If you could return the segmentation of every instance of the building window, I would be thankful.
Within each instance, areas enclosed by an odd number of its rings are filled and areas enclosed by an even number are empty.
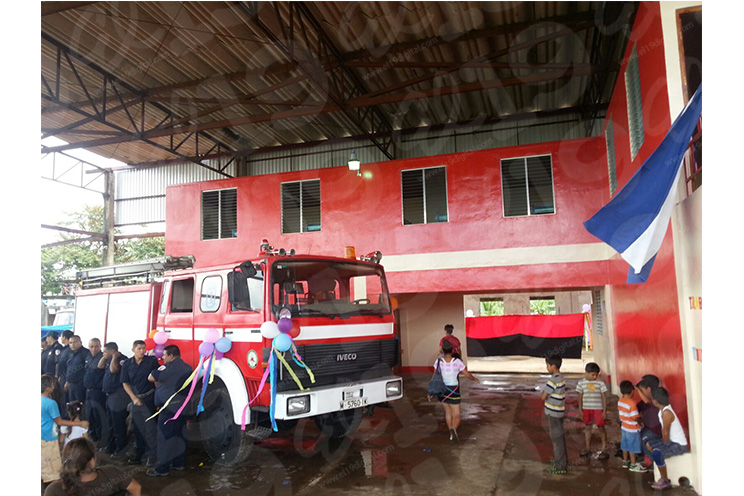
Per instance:
[[[501,159],[501,169],[504,217],[550,214],[555,213],[552,168],[552,159],[550,155],[505,159]]]
[[[282,234],[321,231],[320,199],[320,179],[287,183],[282,183],[281,188]]]
[[[201,201],[201,240],[233,238],[237,237],[237,189],[230,189],[211,191],[203,191]]]
[[[533,315],[537,314],[548,315],[556,315],[555,297],[530,297],[530,314]]]
[[[403,225],[448,222],[447,190],[446,185],[446,167],[428,168],[401,171],[402,205]]]
[[[609,119],[608,121],[608,125],[605,131],[606,146],[608,166],[610,195],[612,197],[615,193],[617,189],[616,157],[615,152],[613,120]]]
[[[645,136],[642,103],[640,76],[638,58],[637,47],[634,47],[629,60],[625,73],[625,82],[628,113],[628,120],[631,154],[631,160],[634,160],[644,141]]]
[[[504,310],[504,301],[501,299],[490,299],[480,299],[480,316],[501,316],[505,315]]]

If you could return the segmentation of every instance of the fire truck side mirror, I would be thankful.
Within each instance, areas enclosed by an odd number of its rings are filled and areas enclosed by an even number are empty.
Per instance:
[[[240,271],[234,270],[227,274],[228,290],[228,299],[234,309],[244,309],[246,310],[251,308],[250,301],[250,296],[247,283],[248,277]]]

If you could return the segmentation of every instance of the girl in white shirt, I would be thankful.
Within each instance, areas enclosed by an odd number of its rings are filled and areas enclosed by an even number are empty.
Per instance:
[[[88,438],[87,433],[88,429],[79,426],[67,427],[60,427],[60,442],[63,442],[63,447],[67,445],[71,440],[83,437]],[[78,400],[67,404],[66,406],[68,417],[73,421],[83,420],[81,418],[84,408],[84,404]]]
[[[467,369],[464,363],[458,358],[453,358],[453,344],[445,339],[442,343],[443,357],[438,358],[434,365],[435,370],[439,366],[444,382],[447,387],[447,393],[438,397],[444,408],[446,421],[450,434],[450,440],[459,442],[457,431],[461,421],[460,405],[461,401],[461,397],[459,385],[459,374],[462,372],[467,378],[479,383],[479,379],[472,375]]]

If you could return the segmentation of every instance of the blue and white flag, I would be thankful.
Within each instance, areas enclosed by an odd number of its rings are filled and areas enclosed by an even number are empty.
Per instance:
[[[662,142],[615,197],[584,223],[585,228],[593,235],[611,246],[630,264],[628,283],[645,282],[664,238],[675,202],[677,187],[682,169],[682,160],[701,113],[702,103],[702,84],[672,125]]]

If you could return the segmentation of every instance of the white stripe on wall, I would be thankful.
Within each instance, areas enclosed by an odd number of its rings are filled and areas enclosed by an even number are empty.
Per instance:
[[[611,259],[615,252],[610,246],[603,243],[587,243],[582,244],[530,247],[462,251],[384,256],[382,262],[386,272],[418,271],[466,268],[477,268],[511,266],[605,261]]]

